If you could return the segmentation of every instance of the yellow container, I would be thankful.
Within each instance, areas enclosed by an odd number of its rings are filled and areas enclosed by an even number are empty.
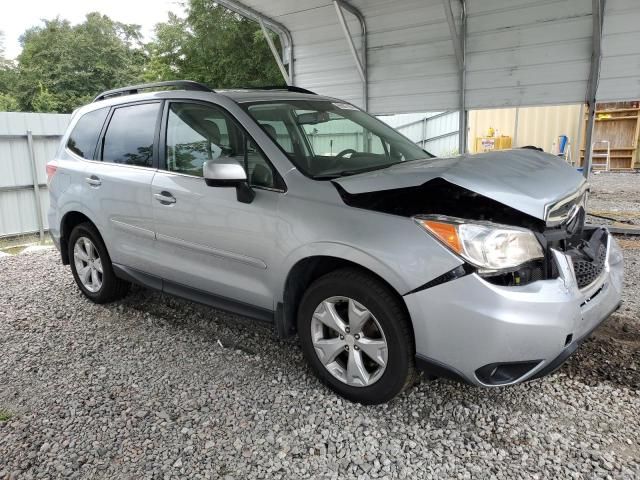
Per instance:
[[[497,137],[476,137],[475,152],[478,153],[496,150],[500,150],[509,149],[512,147],[512,140],[510,136],[501,136]]]

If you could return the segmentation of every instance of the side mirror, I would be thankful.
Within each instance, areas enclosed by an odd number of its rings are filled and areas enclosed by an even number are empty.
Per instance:
[[[203,177],[207,185],[211,187],[235,187],[237,192],[237,200],[244,203],[251,203],[255,197],[255,193],[248,184],[246,172],[240,163],[229,157],[222,157],[215,160],[209,160],[204,162],[203,167]]]

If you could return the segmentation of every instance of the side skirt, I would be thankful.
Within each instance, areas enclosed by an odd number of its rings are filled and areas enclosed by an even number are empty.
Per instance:
[[[114,273],[118,277],[124,280],[149,288],[178,297],[198,303],[264,322],[270,323],[274,323],[274,311],[258,307],[242,302],[209,293],[198,289],[173,282],[118,264],[113,264]]]

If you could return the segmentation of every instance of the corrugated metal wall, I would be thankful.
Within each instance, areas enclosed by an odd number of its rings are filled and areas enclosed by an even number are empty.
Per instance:
[[[469,109],[505,106],[574,103],[585,99],[591,57],[592,33],[591,0],[488,0],[477,1],[467,1],[468,21],[467,50],[467,104]]]
[[[429,152],[437,156],[448,156],[458,153],[458,127],[459,117],[458,112],[430,112],[422,113],[402,114],[378,117],[383,121],[391,126]]]
[[[470,152],[475,152],[475,138],[487,135],[488,128],[494,128],[502,135],[511,136],[514,141],[513,147],[533,145],[543,148],[546,152],[552,152],[553,143],[557,141],[558,135],[567,135],[571,144],[572,158],[576,161],[580,146],[583,140],[579,138],[581,134],[581,105],[562,105],[560,106],[522,107],[517,109],[518,123],[517,133],[515,132],[516,112],[515,108],[476,110],[469,112],[469,148]]]
[[[619,101],[632,100],[640,98],[640,76],[637,72],[640,68],[640,0],[606,0],[605,7],[603,33],[601,75],[598,90],[598,97],[600,101]]]
[[[27,141],[27,130],[32,131],[41,205],[44,228],[48,228],[46,220],[49,199],[46,187],[46,163],[54,157],[59,141],[59,137],[63,134],[70,119],[70,115],[31,113],[0,113],[0,236],[13,235],[39,231],[36,203],[32,185],[32,170]]]
[[[294,12],[283,15],[295,41],[294,51],[296,70],[295,84],[323,93],[327,90],[322,86],[329,84],[336,85],[340,92],[340,98],[358,105],[362,105],[362,84],[352,56],[346,44],[344,34],[338,22],[334,5],[328,0],[313,0],[305,2],[304,9],[295,8],[296,1],[287,1],[281,6],[274,2],[271,6],[279,11]],[[345,16],[357,48],[361,48],[360,25],[352,14],[345,12]],[[328,22],[328,17],[333,20]]]
[[[585,100],[592,49],[592,0],[467,0],[468,23],[466,96],[468,109],[532,105],[551,105],[579,103]],[[363,14],[368,25],[369,111],[376,114],[386,114],[457,109],[459,105],[457,65],[442,0],[349,0]],[[281,23],[293,33],[296,85],[362,105],[362,94],[359,76],[338,22],[334,6],[330,0],[241,0],[247,5]],[[640,0],[607,0],[604,21],[602,75],[598,97],[599,101],[640,99]],[[351,14],[347,14],[356,45],[360,46],[360,27]]]
[[[369,110],[375,114],[445,110],[458,105],[458,73],[442,0],[405,0],[401,1],[371,0],[352,1],[365,15],[369,32],[368,38],[369,52]]]

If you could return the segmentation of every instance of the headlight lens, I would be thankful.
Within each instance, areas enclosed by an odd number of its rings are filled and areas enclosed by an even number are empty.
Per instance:
[[[414,218],[415,222],[434,236],[452,250],[474,265],[484,270],[500,270],[513,268],[544,256],[541,246],[533,233],[526,229],[483,222],[474,222],[456,218],[436,216],[419,216]]]

